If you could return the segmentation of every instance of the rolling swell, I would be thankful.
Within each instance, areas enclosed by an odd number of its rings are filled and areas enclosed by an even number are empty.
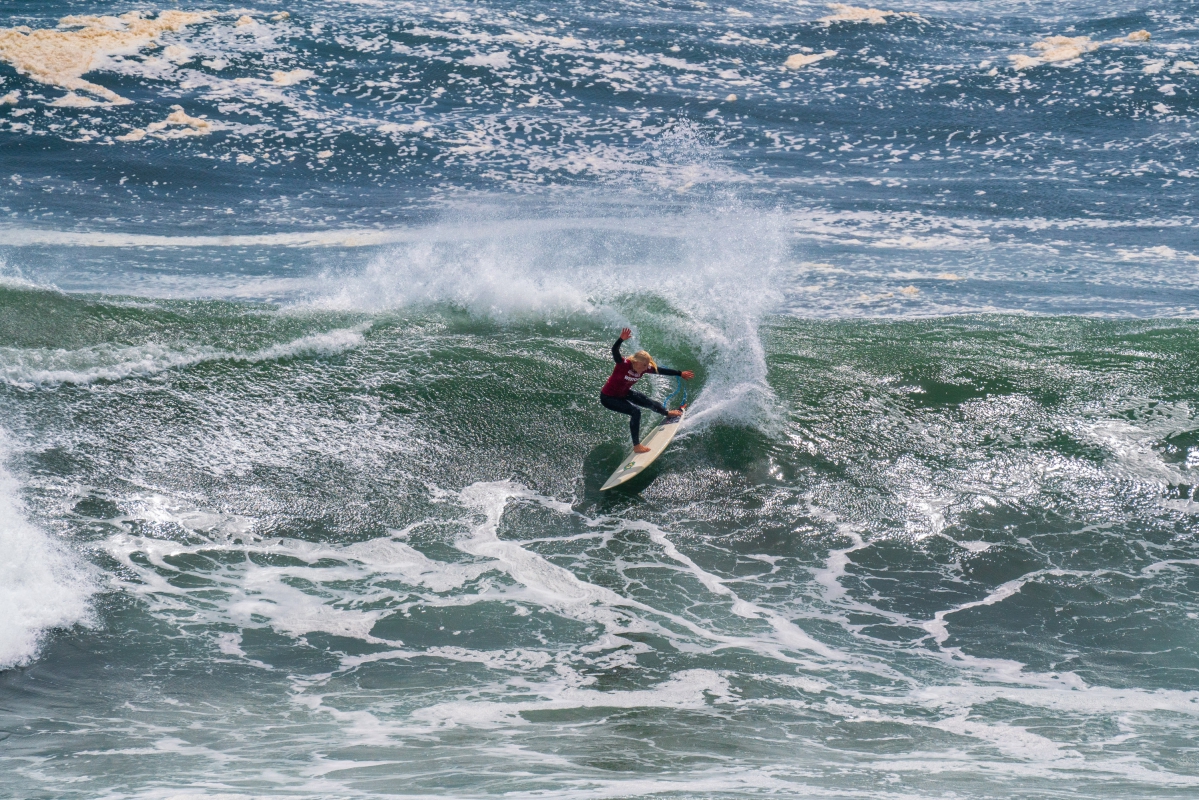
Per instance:
[[[303,329],[307,320],[280,319],[260,308],[257,320],[245,310],[212,303],[169,303],[158,305],[140,302],[77,298],[37,287],[25,288],[0,288],[0,303],[4,303],[7,311],[2,336],[16,346],[0,346],[0,379],[11,386],[25,389],[149,377],[168,370],[184,368],[209,362],[237,361],[250,363],[317,355],[333,355],[359,345],[369,324],[304,334],[289,341],[277,341],[279,334]],[[231,332],[224,326],[232,320],[238,325],[236,349],[223,349]]]

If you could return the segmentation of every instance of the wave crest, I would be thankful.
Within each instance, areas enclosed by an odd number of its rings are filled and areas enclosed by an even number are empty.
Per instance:
[[[152,343],[129,346],[106,344],[90,346],[74,350],[46,349],[0,348],[0,379],[12,386],[27,389],[89,384],[98,381],[117,381],[129,378],[144,378],[169,370],[215,361],[228,361],[252,363],[307,356],[335,355],[362,345],[369,323],[354,327],[308,335],[249,353],[237,353],[206,346],[171,346]]]
[[[570,319],[615,330],[627,325],[636,331],[632,346],[667,352],[669,366],[696,369],[704,376],[704,391],[695,400],[687,425],[705,424],[717,419],[755,425],[773,416],[774,399],[766,381],[766,364],[759,334],[760,321],[783,302],[776,280],[790,243],[783,215],[733,209],[724,214],[696,213],[655,219],[613,220],[580,219],[573,226],[512,222],[504,234],[450,241],[440,234],[381,253],[360,273],[326,273],[323,293],[312,304],[325,309],[372,312],[441,305],[460,309],[478,318],[500,323]]]
[[[45,532],[28,520],[19,497],[17,482],[2,465],[8,454],[6,435],[0,429],[0,551],[5,555],[0,560],[0,607],[5,610],[0,616],[0,671],[33,662],[49,630],[90,622],[90,601],[95,588],[87,569]]]

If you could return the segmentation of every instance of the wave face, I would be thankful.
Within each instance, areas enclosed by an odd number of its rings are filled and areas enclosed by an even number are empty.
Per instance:
[[[908,3],[882,7],[781,2],[494,3],[214,3],[166,8],[43,2],[0,21],[0,768],[6,795],[34,798],[682,797],[1191,797],[1197,787],[1199,563],[1199,295],[1194,238],[1196,35],[1191,4]],[[616,332],[626,325],[661,364],[695,371],[680,435],[648,474],[609,494],[598,490],[628,448],[626,422],[597,404]],[[662,398],[674,383],[647,378]]]

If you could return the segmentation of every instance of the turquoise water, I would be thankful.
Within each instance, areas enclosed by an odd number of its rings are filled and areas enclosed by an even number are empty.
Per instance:
[[[216,8],[220,13],[125,52],[105,53],[85,78],[131,103],[73,90],[0,64],[0,174],[0,795],[25,798],[330,797],[1191,797],[1196,790],[1199,449],[1199,305],[1191,231],[1194,3],[1132,10],[1099,4],[911,4],[871,21],[823,4],[302,4]],[[628,447],[626,422],[597,405],[613,339],[623,325],[664,365],[695,371],[690,412],[671,448],[642,478],[599,493]],[[67,14],[121,14],[135,7],[83,4],[2,7],[6,27],[49,28]],[[209,123],[155,128],[176,106]],[[834,52],[792,70],[785,60]]]

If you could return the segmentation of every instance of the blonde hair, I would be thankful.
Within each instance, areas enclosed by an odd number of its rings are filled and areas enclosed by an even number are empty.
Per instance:
[[[657,370],[656,363],[648,351],[640,350],[633,354],[629,360],[635,365],[647,365],[647,369]],[[642,372],[647,371],[643,369]]]

